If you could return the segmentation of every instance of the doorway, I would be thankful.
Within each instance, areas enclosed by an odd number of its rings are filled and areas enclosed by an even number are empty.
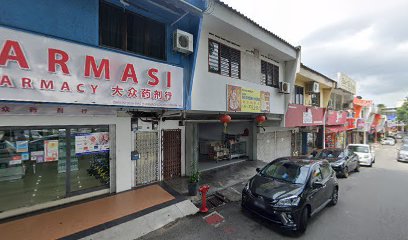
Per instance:
[[[163,176],[164,180],[169,180],[175,177],[181,176],[181,129],[173,129],[171,130],[162,130],[162,148],[163,160],[162,164]]]

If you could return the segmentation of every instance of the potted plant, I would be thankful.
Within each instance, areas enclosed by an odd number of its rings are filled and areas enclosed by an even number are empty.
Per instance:
[[[195,171],[192,172],[189,179],[188,188],[188,192],[190,196],[194,196],[197,195],[198,188],[199,184],[200,172],[195,170]]]
[[[198,171],[196,161],[193,160],[191,166],[191,172],[188,185],[188,192],[190,196],[196,196],[197,194],[200,177],[200,172]]]

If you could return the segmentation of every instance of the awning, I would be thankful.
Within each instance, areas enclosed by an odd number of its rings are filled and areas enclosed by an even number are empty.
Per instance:
[[[337,126],[327,126],[326,129],[326,133],[335,133],[342,132],[347,130],[347,128],[341,125]]]

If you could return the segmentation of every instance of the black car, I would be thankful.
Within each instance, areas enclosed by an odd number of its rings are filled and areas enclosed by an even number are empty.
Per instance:
[[[334,148],[328,148],[322,150],[317,154],[316,158],[320,159],[324,159],[328,161],[333,169],[336,171],[337,175],[340,175],[346,178],[349,176],[349,172],[353,171],[358,172],[360,168],[358,156],[354,153],[351,152],[346,149]]]
[[[281,158],[273,161],[261,169],[257,169],[258,173],[253,177],[250,180],[243,190],[242,195],[242,207],[266,219],[279,224],[284,228],[302,233],[306,230],[308,219],[321,210],[327,205],[336,205],[338,200],[338,184],[336,176],[328,161],[324,160],[312,160],[311,159],[293,158]]]

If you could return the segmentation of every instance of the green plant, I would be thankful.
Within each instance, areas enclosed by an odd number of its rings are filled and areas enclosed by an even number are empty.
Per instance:
[[[189,180],[190,183],[198,183],[200,178],[200,173],[199,171],[195,171],[191,173]]]
[[[198,170],[197,165],[197,161],[195,160],[194,159],[191,163],[191,172],[189,180],[190,183],[198,183],[200,178],[200,172]]]

